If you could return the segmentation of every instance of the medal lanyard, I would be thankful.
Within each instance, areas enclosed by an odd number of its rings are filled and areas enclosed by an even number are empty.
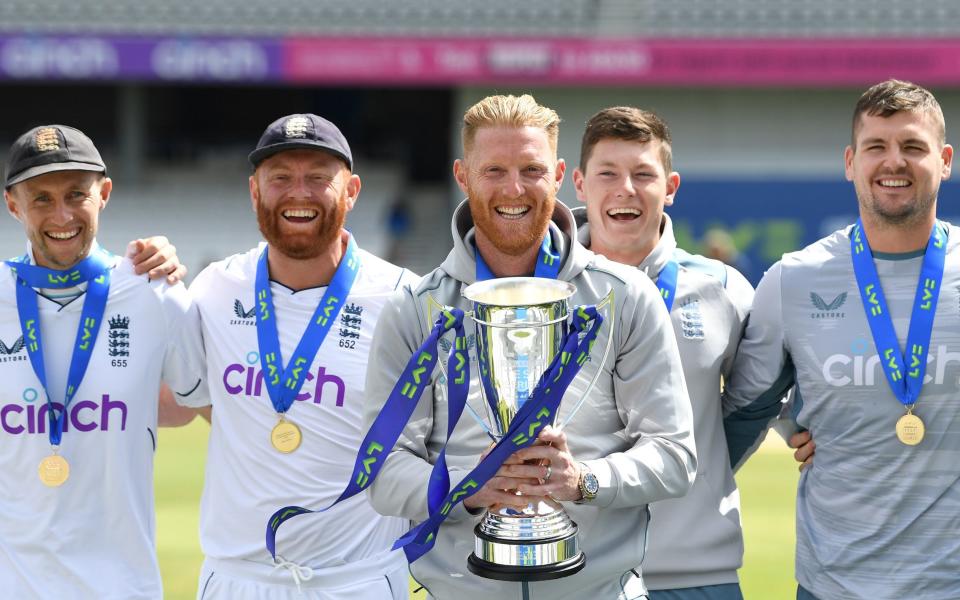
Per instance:
[[[55,448],[60,446],[67,410],[85,375],[105,310],[110,284],[110,257],[106,252],[97,250],[72,269],[60,271],[25,264],[26,257],[6,262],[18,276],[16,292],[18,314],[31,365],[46,394],[49,424],[48,433],[50,444]],[[84,282],[88,282],[69,368],[66,387],[61,410],[57,409],[47,384],[37,295],[33,287],[60,288],[71,287]]]
[[[660,272],[656,281],[657,286],[665,303],[668,312],[671,311],[675,299],[675,295],[678,279],[679,266],[677,262],[671,259],[666,264]]]
[[[561,265],[560,254],[554,252],[550,233],[548,229],[540,248],[534,273],[534,277],[538,277],[550,279],[557,279]],[[476,262],[476,274],[475,278],[478,282],[496,278],[485,262],[479,251],[474,243]]]
[[[906,345],[909,358],[906,362],[899,345],[868,241],[862,227],[862,222],[858,219],[851,232],[851,249],[854,272],[867,318],[883,370],[894,394],[900,402],[909,408],[916,402],[920,394],[926,368],[928,349],[933,327],[940,286],[943,276],[946,251],[947,235],[945,230],[935,223],[925,252],[915,295]]]
[[[263,380],[275,410],[282,415],[290,408],[322,343],[336,320],[356,279],[360,263],[355,241],[351,235],[344,255],[326,291],[320,301],[287,366],[283,367],[275,312],[269,280],[268,257],[269,246],[264,248],[257,265],[255,284],[256,302],[256,326]]]

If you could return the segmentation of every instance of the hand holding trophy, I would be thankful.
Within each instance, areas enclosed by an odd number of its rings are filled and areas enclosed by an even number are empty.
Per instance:
[[[516,443],[529,444],[534,429],[517,427],[516,418],[535,396],[550,395],[558,406],[566,388],[556,370],[576,370],[586,362],[602,318],[593,311],[595,322],[585,351],[574,357],[565,347],[570,335],[577,336],[576,329],[568,331],[568,322],[574,314],[568,302],[576,290],[571,283],[541,278],[499,278],[473,284],[464,290],[464,296],[473,303],[472,316],[477,328],[477,355],[481,386],[491,425],[487,430],[498,442],[508,438]],[[558,578],[578,572],[586,562],[577,540],[577,528],[557,500],[574,500],[580,496],[555,498],[550,495],[522,495],[523,489],[565,489],[568,485],[549,481],[554,475],[554,458],[568,480],[578,472],[561,431],[549,426],[556,422],[556,409],[542,418],[543,439],[558,442],[558,447],[529,445],[509,456],[468,505],[489,508],[475,530],[475,550],[468,560],[469,569],[477,575],[500,580],[531,581]],[[583,398],[568,413],[567,421],[574,416]],[[583,307],[576,309],[581,319],[588,313]],[[611,294],[599,306],[610,304]],[[610,336],[603,357],[609,352]]]

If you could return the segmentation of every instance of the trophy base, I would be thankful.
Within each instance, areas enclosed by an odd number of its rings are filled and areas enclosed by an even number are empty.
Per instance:
[[[476,551],[468,557],[468,567],[471,572],[484,578],[506,581],[542,581],[562,578],[579,572],[586,564],[586,557],[578,548],[576,525],[571,522],[573,529],[567,534],[551,538],[531,540],[507,540],[493,537],[483,531],[480,524],[475,529],[476,541]]]

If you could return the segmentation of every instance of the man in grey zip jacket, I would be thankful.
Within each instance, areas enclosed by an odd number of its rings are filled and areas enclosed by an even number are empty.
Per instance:
[[[680,183],[679,174],[672,170],[671,136],[666,123],[656,114],[633,107],[612,107],[600,111],[587,122],[582,141],[579,168],[572,174],[577,196],[586,206],[573,210],[579,226],[579,241],[596,253],[637,268],[660,286],[671,314],[693,410],[698,458],[698,475],[688,495],[653,504],[647,555],[641,569],[652,600],[742,600],[736,570],[742,565],[743,545],[738,491],[732,473],[722,424],[721,381],[728,379],[753,296],[753,288],[736,269],[677,248],[670,219],[663,207],[672,204]],[[672,262],[677,270],[674,290],[668,280]]]
[[[426,337],[436,316],[429,308],[433,301],[470,310],[460,292],[477,279],[477,252],[495,276],[530,275],[545,235],[561,263],[558,278],[577,286],[572,304],[595,304],[613,289],[615,319],[604,323],[592,356],[566,392],[557,420],[562,423],[598,369],[602,369],[596,388],[563,432],[548,428],[539,440],[554,443],[519,450],[488,484],[452,510],[437,534],[435,548],[411,565],[411,573],[435,599],[526,599],[642,598],[645,590],[635,567],[643,561],[649,502],[685,494],[693,480],[696,459],[690,406],[675,340],[663,302],[647,276],[591,253],[577,242],[573,215],[554,198],[566,167],[556,156],[557,114],[528,97],[496,96],[477,103],[464,116],[464,159],[456,162],[454,175],[469,198],[456,209],[452,224],[454,247],[443,264],[413,288],[407,287],[385,308],[377,326],[371,355],[377,358],[368,371],[366,421],[373,421],[411,356]],[[466,557],[474,550],[474,527],[485,507],[515,498],[513,488],[535,497],[549,494],[560,501],[577,524],[587,566],[580,572],[560,580],[520,583],[480,578],[467,569]],[[447,434],[446,388],[438,368],[434,373],[413,415],[368,493],[375,510],[420,522],[427,518],[426,490],[430,473]],[[465,418],[455,428],[445,451],[453,487],[477,464],[490,441],[476,421]],[[466,322],[472,371],[468,404],[480,415],[485,411],[478,384],[472,323]],[[579,485],[587,477],[596,477],[600,489],[586,498]],[[531,457],[548,459],[552,474],[536,464],[518,464]],[[612,330],[612,348],[605,363],[598,360]],[[526,253],[530,260],[509,260]]]

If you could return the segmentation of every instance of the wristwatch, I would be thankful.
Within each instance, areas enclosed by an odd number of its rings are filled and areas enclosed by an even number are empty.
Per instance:
[[[581,467],[578,485],[582,497],[575,503],[584,503],[589,502],[595,499],[599,490],[599,482],[596,476],[585,463],[580,463]]]

